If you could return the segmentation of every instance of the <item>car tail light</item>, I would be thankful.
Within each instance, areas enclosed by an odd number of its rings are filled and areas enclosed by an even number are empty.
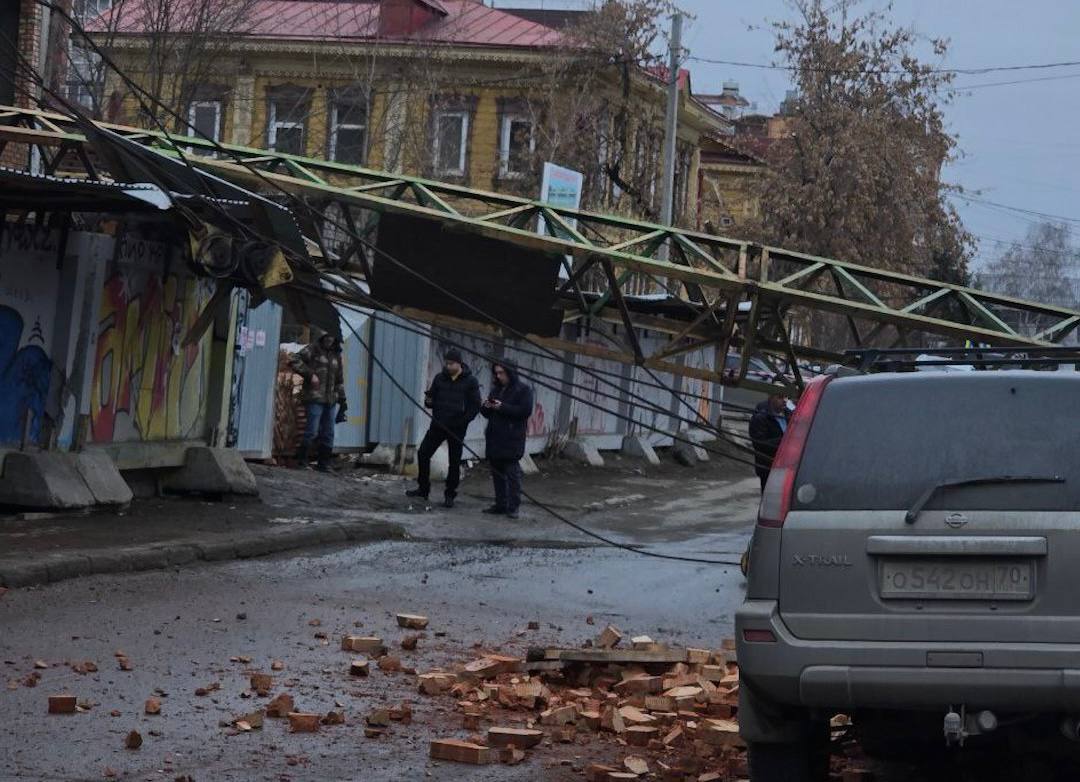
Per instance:
[[[743,641],[751,643],[775,643],[777,639],[772,631],[767,629],[743,629]]]
[[[811,426],[825,386],[832,376],[821,376],[808,382],[792,416],[775,457],[763,494],[758,517],[759,525],[769,527],[782,527],[790,508],[795,480]]]

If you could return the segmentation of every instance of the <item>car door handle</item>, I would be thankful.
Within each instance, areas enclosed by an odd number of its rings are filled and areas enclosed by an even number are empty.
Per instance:
[[[867,539],[867,553],[873,555],[972,556],[1046,556],[1048,551],[1046,537],[1026,536],[962,536],[890,535],[886,536],[872,536]]]

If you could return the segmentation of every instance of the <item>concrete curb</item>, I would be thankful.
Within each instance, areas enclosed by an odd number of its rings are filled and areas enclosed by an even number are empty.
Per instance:
[[[188,541],[74,551],[36,556],[29,560],[0,559],[0,586],[16,588],[56,582],[91,575],[133,572],[170,568],[197,562],[215,562],[256,557],[318,546],[406,539],[404,527],[386,522],[359,520],[342,522],[320,522],[281,530],[261,528],[226,538],[195,543]]]

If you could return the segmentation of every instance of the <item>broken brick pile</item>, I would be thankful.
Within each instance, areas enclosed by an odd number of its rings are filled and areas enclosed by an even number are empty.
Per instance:
[[[466,739],[450,738],[433,740],[430,748],[431,758],[474,764],[497,762],[517,763],[527,759],[530,750],[541,750],[557,743],[583,746],[602,741],[623,758],[620,765],[592,763],[580,767],[587,780],[627,780],[649,775],[673,782],[728,780],[748,778],[746,754],[736,721],[739,681],[733,641],[725,641],[721,650],[671,648],[645,637],[634,638],[626,649],[618,648],[623,634],[609,625],[590,649],[533,649],[525,659],[492,654],[446,671],[430,671],[419,675],[420,693],[455,698],[464,730],[474,732]]]
[[[666,782],[732,782],[749,777],[747,756],[737,723],[739,679],[734,640],[726,639],[718,650],[671,647],[641,635],[624,644],[622,632],[610,625],[583,648],[531,648],[524,657],[489,653],[450,667],[420,672],[389,652],[381,637],[345,634],[340,647],[351,656],[344,670],[351,677],[370,677],[369,657],[381,673],[414,676],[420,696],[453,699],[461,720],[461,735],[432,739],[428,751],[433,760],[473,764],[526,762],[534,754],[549,766],[566,766],[589,781],[656,779]],[[323,714],[297,710],[292,694],[276,693],[274,675],[249,671],[249,688],[240,693],[240,698],[269,698],[263,707],[218,723],[232,735],[263,729],[265,718],[282,720],[291,733],[316,733],[324,726],[346,725],[345,702],[334,700],[335,709]],[[376,740],[389,732],[394,723],[405,727],[413,722],[413,705],[408,700],[396,706],[377,708],[364,718],[364,737]],[[853,749],[834,759],[833,773],[844,782],[865,782],[873,776],[850,761],[859,754]],[[48,696],[49,714],[69,714],[88,710],[96,704],[66,694]],[[396,622],[401,629],[424,631],[429,623],[426,617],[400,613]],[[145,715],[162,715],[162,689],[144,704]],[[404,651],[413,651],[426,633],[405,634],[399,642]],[[144,741],[138,731],[130,731],[123,743],[128,750],[138,750]],[[216,680],[193,691],[197,698],[222,690]],[[34,687],[46,662],[36,660],[34,672],[22,685]],[[68,663],[77,674],[98,670],[93,662]],[[849,720],[838,714],[831,727],[843,732]],[[121,670],[132,669],[126,654],[115,653]],[[288,766],[304,762],[304,756],[287,756]],[[270,670],[282,672],[286,663],[274,659]],[[329,635],[319,630],[315,638],[329,646]],[[236,656],[229,661],[250,664],[251,656]],[[530,622],[529,630],[539,630],[538,622]],[[571,747],[575,760],[566,759]]]

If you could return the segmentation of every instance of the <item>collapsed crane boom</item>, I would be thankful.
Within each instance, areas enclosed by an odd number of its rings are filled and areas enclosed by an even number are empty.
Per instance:
[[[937,281],[690,230],[553,206],[534,200],[317,159],[102,123],[103,127],[172,158],[185,153],[193,165],[270,198],[282,191],[301,198],[332,219],[319,221],[299,215],[304,232],[321,251],[321,264],[360,278],[371,274],[369,245],[353,235],[375,239],[382,214],[440,223],[444,228],[570,259],[557,291],[567,304],[564,322],[598,319],[618,324],[622,346],[606,348],[550,337],[534,337],[546,346],[718,382],[771,387],[746,379],[751,362],[756,356],[787,377],[782,384],[801,388],[799,362],[844,362],[843,348],[914,346],[928,336],[941,341],[1008,346],[1045,346],[1060,343],[1080,325],[1080,312]],[[63,114],[0,106],[0,146],[24,145],[37,151],[46,173],[108,179],[74,119]],[[821,318],[839,318],[850,340],[843,346],[814,345],[810,328]],[[400,306],[409,317],[468,330],[499,330],[488,323]],[[711,347],[717,351],[716,371],[685,366],[675,359],[685,353]],[[668,335],[667,342],[646,353],[636,335],[638,328]],[[1022,316],[1040,324],[1036,335],[1024,334],[1014,325]],[[739,350],[738,369],[725,373],[726,355]]]

